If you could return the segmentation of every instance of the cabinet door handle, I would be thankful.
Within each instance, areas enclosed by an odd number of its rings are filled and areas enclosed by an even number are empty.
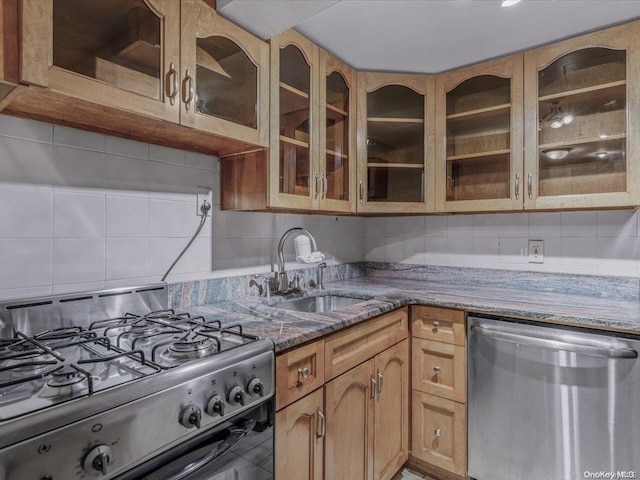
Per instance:
[[[518,173],[516,173],[515,178],[515,199],[518,200],[519,198],[520,179],[520,174]]]
[[[434,434],[436,437],[440,437],[441,435],[441,430],[442,429],[438,428],[434,430]]]
[[[175,100],[178,94],[178,74],[175,67],[174,63],[170,63],[170,66],[168,74],[168,82],[172,87],[169,93],[168,97],[171,105],[175,105]]]
[[[531,199],[533,198],[532,176],[532,172],[529,172],[528,175],[527,183],[528,185],[528,198]]]
[[[318,198],[318,196],[320,193],[321,188],[319,185],[320,180],[321,182],[321,178],[317,172],[314,172],[315,182],[315,198]]]
[[[321,409],[319,405],[317,408],[317,416],[318,420],[317,422],[316,439],[316,443],[319,443],[320,439],[324,438],[326,434],[326,418]]]
[[[375,399],[377,394],[377,384],[376,380],[373,375],[370,377],[371,383],[371,399]]]
[[[190,105],[194,97],[193,82],[193,78],[190,74],[189,69],[186,69],[184,83],[183,100],[185,104],[185,108],[187,111],[190,109]],[[185,97],[188,92],[188,95],[185,99]]]
[[[377,383],[378,389],[377,391],[378,395],[382,393],[383,387],[383,376],[379,371],[377,374]]]
[[[359,182],[359,196],[360,202],[362,205],[364,198],[364,187],[363,182],[361,179]]]
[[[324,173],[321,178],[322,178],[323,190],[322,195],[322,199],[326,199],[328,191],[328,179]]]

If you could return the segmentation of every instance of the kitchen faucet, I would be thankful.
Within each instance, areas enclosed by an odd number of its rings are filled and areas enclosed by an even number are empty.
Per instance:
[[[311,243],[312,252],[317,252],[317,244],[312,234],[306,229],[299,227],[293,227],[285,232],[280,239],[278,246],[278,268],[277,277],[278,283],[277,290],[270,293],[286,293],[291,290],[299,289],[299,282],[294,282],[298,285],[292,285],[290,286],[285,268],[285,263],[283,250],[285,241],[294,233],[301,233],[308,237]]]

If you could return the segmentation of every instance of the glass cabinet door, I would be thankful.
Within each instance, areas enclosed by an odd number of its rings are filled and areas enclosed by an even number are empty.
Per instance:
[[[179,116],[177,97],[180,33],[180,4],[171,0],[25,0],[22,4],[23,34],[22,78],[25,82],[43,86],[100,104],[130,110],[177,123]]]
[[[268,97],[269,45],[218,15],[213,9],[201,2],[193,0],[184,0],[181,4],[182,14],[181,49],[182,67],[184,78],[181,87],[182,100],[181,124],[244,141],[253,145],[268,146]]]
[[[444,140],[437,147],[438,177],[437,195],[439,208],[446,211],[523,209],[520,184],[522,165],[522,128],[512,131],[513,126],[521,125],[522,103],[522,55],[515,55],[503,59],[469,67],[440,76],[437,80],[437,138]]]
[[[305,38],[293,31],[288,31],[271,40],[272,64],[272,78],[278,82],[272,85],[271,111],[271,162],[270,203],[274,206],[297,208],[316,208],[318,200],[313,193],[316,186],[315,173],[319,172],[316,165],[318,128],[314,124],[317,119],[316,113],[318,102],[318,48]],[[273,75],[273,69],[277,70],[277,75]]]
[[[359,88],[359,101],[363,102],[364,108],[360,107],[359,112],[366,112],[359,124],[359,129],[363,129],[359,135],[360,179],[363,183],[359,195],[365,199],[364,211],[383,212],[426,212],[429,195],[425,189],[433,180],[433,174],[427,174],[427,158],[431,155],[433,132],[429,133],[432,124],[424,119],[432,119],[435,114],[426,111],[433,103],[433,97],[427,98],[427,89],[432,96],[433,77],[423,76],[376,74],[363,74],[363,86]]]
[[[633,23],[597,32],[525,53],[527,82],[536,89],[527,96],[528,108],[537,115],[528,119],[527,132],[533,140],[527,147],[527,195],[525,199],[529,207],[542,208],[599,207],[636,205],[638,201],[637,172],[638,144],[637,135],[629,135],[628,125],[637,125],[638,111],[638,94],[635,86],[639,80],[637,55],[633,52],[638,50],[637,24]]]
[[[355,211],[355,199],[353,192],[355,185],[355,164],[353,158],[355,151],[355,121],[352,117],[352,110],[355,111],[355,93],[354,88],[355,72],[350,68],[324,52],[321,52],[321,70],[320,74],[321,84],[321,103],[320,145],[325,155],[320,158],[321,164],[319,168],[315,195],[320,199],[320,209],[334,211]]]

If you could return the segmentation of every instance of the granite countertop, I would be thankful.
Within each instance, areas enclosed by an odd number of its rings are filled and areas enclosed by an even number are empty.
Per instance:
[[[191,313],[219,320],[224,324],[241,323],[245,332],[272,339],[277,353],[406,305],[418,304],[460,309],[472,312],[494,313],[504,316],[526,318],[542,321],[640,334],[640,304],[638,300],[533,291],[522,289],[508,289],[486,286],[468,286],[420,280],[374,277],[363,277],[329,283],[323,291],[310,289],[302,295],[332,294],[362,297],[363,302],[346,308],[323,314],[288,311],[277,308],[277,303],[287,299],[275,296],[268,300],[258,297],[248,297],[240,299],[189,307]]]

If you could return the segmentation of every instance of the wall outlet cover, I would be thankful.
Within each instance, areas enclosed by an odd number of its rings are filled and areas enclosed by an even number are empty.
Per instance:
[[[528,245],[528,249],[529,263],[544,263],[544,245],[543,240],[529,240]]]

